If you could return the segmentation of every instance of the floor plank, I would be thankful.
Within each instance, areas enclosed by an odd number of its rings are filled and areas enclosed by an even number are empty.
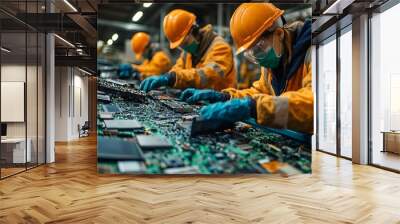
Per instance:
[[[313,153],[313,174],[295,176],[287,178],[264,175],[214,176],[156,177],[151,176],[101,175],[96,174],[96,138],[91,137],[68,143],[56,143],[56,163],[40,167],[0,181],[0,223],[400,223],[400,175],[368,166],[353,165],[350,161],[317,152]]]

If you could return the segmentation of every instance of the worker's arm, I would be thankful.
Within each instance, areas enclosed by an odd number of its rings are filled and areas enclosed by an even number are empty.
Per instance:
[[[265,69],[261,69],[261,74],[260,79],[252,84],[252,87],[245,89],[240,90],[238,89],[232,88],[228,88],[221,91],[225,93],[229,94],[231,98],[242,98],[252,96],[259,94],[271,94],[271,90],[267,87],[266,82],[269,80],[266,80],[267,75],[263,73],[267,70]]]
[[[257,123],[275,128],[280,128],[293,130],[308,133],[312,133],[313,129],[313,104],[312,81],[311,65],[308,60],[304,65],[302,69],[303,74],[302,79],[302,88],[296,91],[289,91],[284,93],[279,96],[274,96],[263,94],[256,95],[252,97],[256,103],[256,115]]]
[[[220,90],[225,86],[233,86],[236,77],[229,77],[227,76],[235,74],[231,72],[234,68],[233,61],[233,55],[231,47],[225,43],[215,43],[208,52],[202,67],[186,69],[174,67],[173,72],[175,72],[176,77],[175,79],[174,88],[187,88],[191,87],[200,89],[207,88],[218,90]]]
[[[170,71],[174,71],[183,69],[185,67],[185,63],[186,55],[188,53],[182,52],[176,62],[174,66],[172,67]]]
[[[141,79],[145,79],[146,78],[153,75],[159,75],[168,72],[171,66],[171,62],[170,59],[167,54],[161,51],[160,51],[156,53],[148,63],[140,65],[136,67],[139,72],[140,72],[142,76]]]

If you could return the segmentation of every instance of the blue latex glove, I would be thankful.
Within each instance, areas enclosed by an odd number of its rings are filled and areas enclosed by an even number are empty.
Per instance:
[[[172,74],[168,73],[163,75],[157,76],[153,76],[149,77],[142,81],[142,82],[140,85],[140,90],[147,92],[151,90],[156,89],[163,86],[170,86],[172,82],[173,78]]]
[[[141,78],[141,73],[137,72],[133,72],[132,77],[131,75],[132,79],[135,79],[140,80]]]
[[[192,88],[189,88],[182,92],[182,93],[180,97],[181,100],[192,104],[196,102],[203,101],[208,101],[212,103],[221,101],[225,101],[229,100],[230,96],[227,94],[219,92],[214,90],[208,89],[201,90]]]
[[[203,107],[200,111],[200,118],[203,120],[212,120],[217,121],[223,123],[233,123],[239,121],[243,121],[249,118],[254,115],[256,110],[255,101],[250,98],[244,98],[240,99],[236,99],[230,100],[226,102],[220,102]]]
[[[121,78],[130,78],[135,71],[135,70],[132,66],[131,64],[120,64],[118,70],[118,76]]]

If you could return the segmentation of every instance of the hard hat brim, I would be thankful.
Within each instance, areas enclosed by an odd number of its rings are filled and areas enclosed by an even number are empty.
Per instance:
[[[183,41],[185,38],[187,34],[187,31],[186,34],[181,38],[174,42],[170,42],[170,48],[173,49],[177,48]]]

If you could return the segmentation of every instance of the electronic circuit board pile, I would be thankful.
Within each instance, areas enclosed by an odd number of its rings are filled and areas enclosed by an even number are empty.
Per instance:
[[[111,96],[111,104],[116,106],[121,110],[114,114],[113,119],[132,120],[138,120],[144,126],[144,130],[140,133],[133,131],[110,131],[105,128],[103,120],[98,117],[98,135],[133,140],[137,134],[148,134],[166,137],[173,147],[169,149],[156,149],[148,151],[143,151],[145,161],[143,173],[148,174],[161,174],[168,173],[175,174],[183,172],[190,173],[208,174],[277,173],[289,175],[299,173],[311,173],[311,158],[310,147],[279,134],[266,132],[243,123],[239,123],[234,129],[194,137],[190,136],[190,119],[196,116],[200,106],[186,104],[168,96],[157,97],[142,93],[132,87],[110,83],[106,80],[99,78],[100,85],[108,88],[101,88],[102,93]],[[105,173],[120,173],[115,163],[99,163],[99,170]],[[127,98],[125,95],[121,96],[121,92],[135,92],[135,97]],[[98,101],[98,113],[104,112],[104,103]],[[184,108],[180,112],[179,107]]]

